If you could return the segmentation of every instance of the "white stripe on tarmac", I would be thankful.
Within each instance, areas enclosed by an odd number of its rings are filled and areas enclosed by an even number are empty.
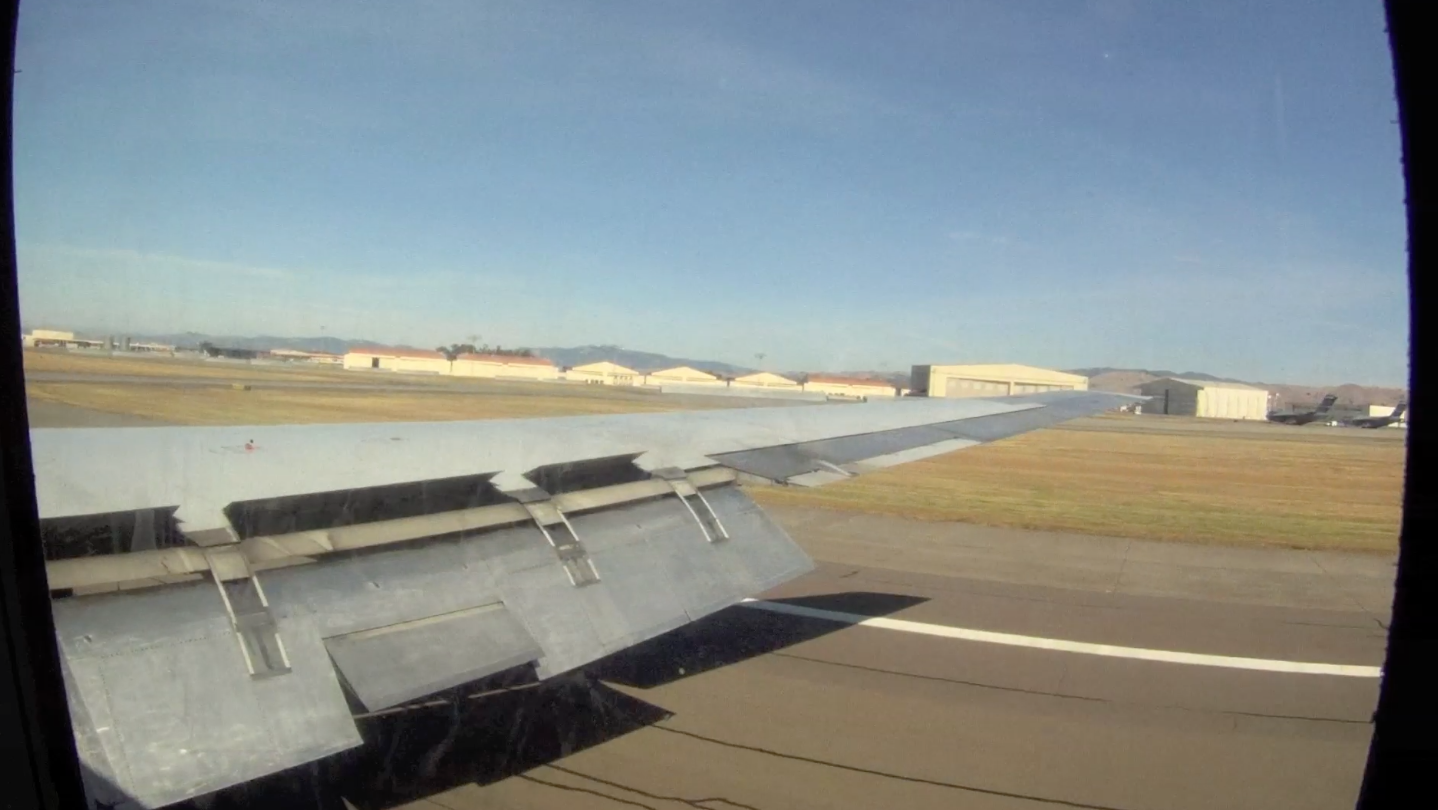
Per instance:
[[[1365,678],[1381,677],[1381,667],[1315,663],[1213,655],[1080,642],[987,631],[856,614],[746,598],[741,606],[778,613],[838,622],[845,624],[977,642],[1064,652],[1192,665],[1298,674],[1326,675]]]

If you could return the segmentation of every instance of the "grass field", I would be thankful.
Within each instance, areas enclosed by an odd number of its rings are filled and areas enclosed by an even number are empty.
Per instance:
[[[198,359],[161,357],[114,357],[63,352],[26,350],[22,353],[26,373],[36,372],[151,377],[179,377],[244,381],[276,380],[320,382],[362,382],[371,380],[390,381],[389,376],[361,374],[310,364],[287,366],[268,366]],[[426,381],[424,377],[411,375],[405,381]]]
[[[760,503],[799,505],[940,520],[1118,536],[1231,544],[1393,552],[1401,509],[1404,432],[1225,423],[1163,417],[1096,417],[872,474],[822,488],[760,487],[753,491]],[[587,386],[506,382],[481,393],[199,388],[164,385],[31,382],[29,398],[115,413],[134,414],[180,424],[256,424],[513,418],[673,410],[683,408],[732,406],[734,402]],[[132,374],[105,364],[93,373]],[[321,372],[326,379],[369,376]],[[288,380],[300,372],[278,371]],[[75,358],[109,364],[104,358]]]
[[[254,364],[243,361],[215,360],[193,357],[172,357],[165,355],[117,357],[101,354],[86,354],[57,351],[26,350],[23,354],[25,371],[57,374],[212,380],[243,382],[295,382],[388,385],[466,387],[491,382],[480,378],[345,370],[341,367],[299,362],[274,362]]]
[[[267,389],[239,390],[217,387],[197,388],[176,386],[40,382],[27,385],[27,395],[33,400],[58,403],[112,413],[139,415],[183,425],[288,424],[391,421],[434,421],[539,417],[665,411],[699,407],[719,407],[722,402],[689,404],[654,394],[586,386],[522,383],[502,384],[483,393],[364,391],[293,389]]]
[[[1139,427],[1147,418],[1086,419],[815,489],[769,487],[754,491],[760,503],[813,506],[979,524],[1155,539],[1175,539],[1211,543],[1386,552],[1395,551],[1401,505],[1404,447],[1401,435],[1368,431],[1257,425],[1251,430],[1150,431]]]

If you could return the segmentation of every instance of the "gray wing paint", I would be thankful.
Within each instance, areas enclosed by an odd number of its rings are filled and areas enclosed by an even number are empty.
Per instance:
[[[1067,392],[987,400],[905,400],[877,403],[504,421],[257,427],[32,430],[37,490],[42,519],[52,526],[77,517],[171,510],[189,546],[53,562],[50,584],[132,578],[170,584],[56,598],[54,605],[75,735],[92,781],[124,793],[131,807],[159,807],[318,759],[361,743],[351,705],[372,711],[390,708],[514,667],[532,666],[540,678],[567,672],[755,595],[813,569],[808,557],[737,485],[732,470],[786,484],[813,485],[1051,425],[1134,401],[1121,395]],[[441,514],[243,539],[229,523],[231,504],[474,475],[497,494],[482,506]],[[533,473],[539,467],[630,457],[637,475],[583,492],[546,493]]]

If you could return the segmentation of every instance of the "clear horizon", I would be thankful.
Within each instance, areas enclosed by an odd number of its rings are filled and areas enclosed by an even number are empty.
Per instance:
[[[82,325],[102,332],[357,335],[382,343],[428,346],[467,340],[514,346],[621,345],[674,356],[787,369],[903,371],[916,363],[1014,362],[1053,368],[1156,368],[1260,381],[1407,386],[1406,234],[1396,113],[1381,3],[1307,2],[1147,5],[1113,0],[1068,4],[920,1],[679,4],[656,0],[601,7],[577,2],[414,2],[403,11],[335,2],[280,3],[161,0],[129,4],[57,0],[21,9],[15,83],[15,190],[22,313],[26,324]]]

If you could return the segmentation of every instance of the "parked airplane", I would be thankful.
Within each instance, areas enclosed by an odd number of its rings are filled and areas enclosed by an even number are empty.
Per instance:
[[[1370,416],[1351,418],[1344,423],[1349,426],[1365,428],[1380,428],[1401,422],[1406,409],[1406,401],[1400,400],[1391,413],[1385,416]]]
[[[812,560],[737,485],[746,482],[816,486],[1106,411],[1142,398],[1094,392],[1050,392],[993,399],[910,399],[880,403],[469,422],[286,426],[35,429],[31,435],[54,615],[75,736],[91,800],[122,807],[156,808],[300,765],[363,744],[353,715],[396,707],[488,676],[517,669],[539,680],[556,676],[725,608],[813,569]]]
[[[1337,400],[1337,396],[1333,394],[1327,394],[1314,411],[1270,412],[1267,416],[1268,421],[1294,425],[1305,425],[1315,421],[1324,420]]]

